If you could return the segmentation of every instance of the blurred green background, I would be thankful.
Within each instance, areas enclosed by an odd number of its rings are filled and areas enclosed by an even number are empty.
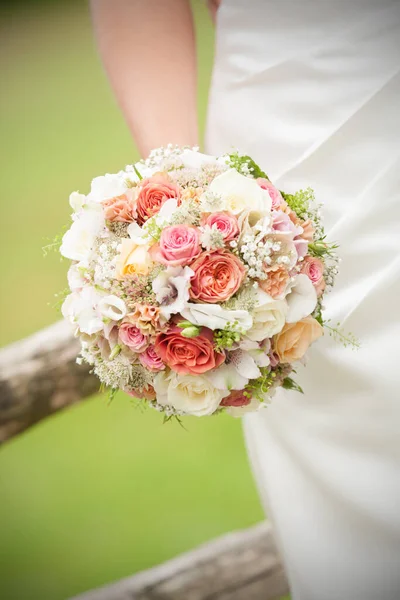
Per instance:
[[[5,600],[59,600],[156,564],[230,530],[251,525],[263,517],[247,461],[239,421],[223,417],[186,421],[187,431],[174,424],[162,425],[159,413],[135,411],[127,397],[121,394],[110,406],[99,396],[52,418],[0,449],[0,597]],[[0,163],[1,179],[1,341],[3,345],[34,332],[60,318],[52,307],[54,293],[64,288],[67,265],[56,254],[43,258],[41,247],[69,221],[68,194],[73,190],[87,191],[92,177],[105,172],[114,172],[139,157],[113,98],[95,50],[87,6],[83,2],[9,3],[6,11],[2,2],[1,37],[0,133],[3,151]],[[200,61],[199,101],[202,127],[204,123],[213,44],[212,27],[202,1],[195,2]]]

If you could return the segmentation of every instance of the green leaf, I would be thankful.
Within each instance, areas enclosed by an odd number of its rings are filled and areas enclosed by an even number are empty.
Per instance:
[[[140,180],[144,179],[143,178],[142,176],[135,165],[133,165],[133,168],[135,172],[139,179]]]
[[[286,377],[283,381],[281,386],[285,389],[296,391],[300,393],[304,394],[304,392],[300,385],[295,382],[292,378],[288,377]]]

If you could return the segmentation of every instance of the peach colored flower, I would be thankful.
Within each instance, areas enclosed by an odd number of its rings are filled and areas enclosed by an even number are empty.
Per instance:
[[[155,306],[150,306],[137,303],[134,311],[130,313],[125,317],[125,321],[136,325],[144,335],[153,335],[164,329],[165,321],[160,313],[160,308]]]
[[[148,385],[147,387],[142,389],[143,390],[136,389],[126,390],[126,393],[131,396],[135,398],[149,400],[147,401],[152,401],[156,399],[156,393],[153,387],[154,386]]]
[[[147,347],[148,343],[148,337],[142,333],[140,329],[128,321],[122,323],[120,327],[118,332],[120,340],[134,352],[141,352]]]
[[[261,177],[256,179],[256,181],[261,188],[267,191],[271,199],[272,203],[271,209],[277,210],[284,201],[280,191],[267,179]]]
[[[201,252],[200,239],[200,234],[196,227],[181,224],[179,225],[165,227],[162,232],[159,242],[151,247],[150,253],[153,259],[157,262],[171,266],[181,266],[188,264],[198,257]]]
[[[216,352],[214,346],[213,333],[209,328],[201,327],[199,336],[191,338],[186,338],[182,336],[182,329],[175,325],[165,333],[159,334],[156,339],[155,348],[164,363],[168,365],[171,369],[179,374],[185,374],[198,375],[217,367],[223,363],[225,359],[225,354]]]
[[[104,216],[107,221],[122,222],[132,222],[136,217],[136,200],[134,190],[130,188],[125,194],[113,197],[102,202],[104,209]]]
[[[304,221],[298,217],[296,213],[286,204],[280,207],[280,209],[287,214],[293,223],[297,226],[302,226],[303,230],[301,237],[309,242],[313,241],[313,235],[314,237],[315,230],[310,219]]]
[[[245,390],[233,390],[229,395],[222,399],[220,406],[223,407],[239,407],[248,405],[251,401],[251,397],[244,395]]]
[[[276,265],[267,271],[267,279],[258,281],[260,288],[269,295],[273,298],[279,297],[284,291],[286,287],[289,277],[289,275],[285,267],[281,265]]]
[[[225,249],[218,249],[218,250],[202,253],[190,266],[195,274],[191,281],[190,295],[192,299],[208,303],[219,303],[227,300],[237,292],[241,285],[246,274],[246,270],[242,262],[233,254]]]
[[[150,345],[146,350],[139,355],[139,360],[143,366],[151,371],[157,371],[164,370],[165,366],[162,360],[156,351],[154,345]]]
[[[308,242],[312,242],[314,236],[315,230],[310,219],[303,221],[299,220],[300,224],[303,229],[302,238],[306,239]]]
[[[194,200],[198,202],[200,198],[204,191],[205,190],[201,187],[188,187],[181,191],[181,201],[184,202],[190,200]]]
[[[323,276],[324,270],[325,268],[323,262],[319,258],[308,255],[309,256],[305,256],[303,261],[301,264],[301,268],[300,272],[306,275],[314,285],[318,298],[322,294],[326,286],[325,280]]]
[[[202,225],[207,225],[211,227],[215,226],[217,230],[221,233],[226,243],[233,240],[238,236],[239,232],[239,228],[238,221],[236,216],[226,211],[212,213],[202,219]]]
[[[137,222],[141,225],[147,220],[158,212],[165,201],[171,198],[177,198],[179,201],[181,192],[179,186],[172,182],[171,178],[165,173],[157,173],[151,177],[143,180],[138,187],[138,193],[136,205],[137,207]]]
[[[153,263],[149,253],[149,245],[138,245],[132,240],[128,238],[124,238],[121,243],[121,250],[117,260],[116,269],[116,275],[118,279],[123,279],[124,277],[136,275],[147,275]]]
[[[273,341],[273,351],[278,357],[281,363],[291,363],[300,360],[304,355],[311,344],[316,340],[323,335],[323,328],[313,317],[309,316],[300,321],[293,323],[287,323],[284,327],[281,332],[274,336]]]

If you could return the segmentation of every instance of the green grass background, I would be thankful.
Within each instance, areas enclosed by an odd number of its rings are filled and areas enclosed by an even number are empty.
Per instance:
[[[0,597],[5,600],[58,600],[159,563],[231,529],[249,526],[263,518],[244,449],[240,422],[231,418],[187,419],[187,431],[174,424],[163,426],[157,412],[148,411],[143,414],[133,408],[126,396],[120,394],[110,406],[99,396],[54,417],[0,448]],[[54,293],[64,288],[67,264],[54,255],[43,258],[41,246],[64,226],[69,216],[68,194],[75,189],[87,191],[91,178],[106,171],[113,172],[139,157],[113,98],[95,51],[87,7],[82,3],[55,3],[10,9],[0,22],[1,44],[0,138],[2,143],[1,176],[1,253],[0,338],[3,345],[32,333],[59,318],[52,306]],[[199,103],[202,127],[204,123],[213,44],[212,28],[202,2],[195,3],[200,63]]]

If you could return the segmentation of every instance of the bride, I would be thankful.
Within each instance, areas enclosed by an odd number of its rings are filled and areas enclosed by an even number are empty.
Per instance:
[[[217,41],[206,138],[206,151],[220,155],[233,146],[266,166],[272,181],[289,192],[310,185],[322,201],[328,238],[339,243],[343,263],[336,287],[328,297],[326,316],[358,334],[362,348],[356,353],[333,342],[328,336],[314,348],[309,366],[297,374],[305,396],[286,391],[276,396],[268,410],[245,417],[245,430],[248,449],[260,493],[273,524],[295,600],[398,600],[400,596],[400,323],[398,312],[400,297],[400,2],[396,0],[333,1],[311,0],[224,0],[211,2],[217,23]],[[119,102],[142,154],[167,143],[197,145],[195,45],[189,0],[92,0],[94,20],[103,60]]]

